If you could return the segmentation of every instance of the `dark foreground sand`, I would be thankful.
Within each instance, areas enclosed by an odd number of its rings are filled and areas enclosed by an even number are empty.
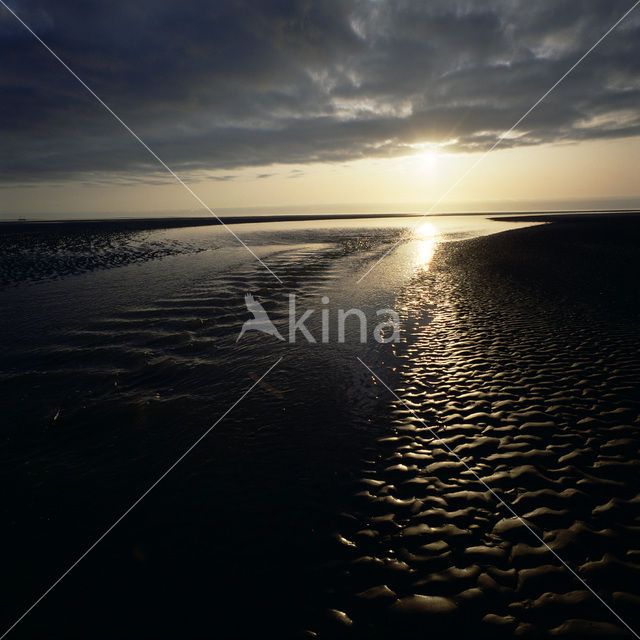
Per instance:
[[[465,464],[486,482],[634,628],[640,628],[640,375],[638,273],[640,224],[634,216],[567,220],[439,247],[429,272],[416,276],[400,293],[399,305],[415,320],[393,358],[390,345],[283,345],[275,340],[234,341],[245,315],[243,296],[248,289],[275,303],[282,294],[259,264],[243,263],[237,271],[214,273],[170,294],[151,294],[132,307],[115,306],[106,317],[72,326],[48,308],[34,319],[49,321],[56,331],[32,337],[34,346],[17,346],[2,370],[4,495],[2,504],[5,587],[0,612],[7,625],[75,561],[86,547],[225,410],[237,390],[249,386],[247,372],[264,372],[281,354],[287,355],[266,386],[237,406],[206,440],[7,636],[39,638],[368,638],[631,637],[616,618],[490,495]],[[310,299],[353,284],[358,257],[389,246],[346,237],[350,247],[315,259],[313,247],[269,263]],[[44,271],[29,259],[4,272],[20,282]],[[355,357],[363,357],[402,398],[402,403],[373,381]],[[131,259],[173,248],[127,240]],[[120,250],[98,241],[100,269]],[[53,241],[62,266],[78,245]],[[19,318],[7,320],[6,336],[13,339]],[[432,321],[415,317],[429,307]]]
[[[397,391],[404,402],[394,402],[391,428],[366,466],[335,539],[343,561],[332,619],[324,630],[328,638],[341,626],[347,635],[374,637],[632,637],[631,633],[515,518],[506,511],[466,467],[471,469],[522,517],[631,627],[640,631],[640,362],[637,281],[640,252],[640,224],[636,219],[568,221],[442,246],[429,272],[406,291],[406,304],[429,298],[436,314],[426,329],[409,338]],[[440,441],[419,420],[434,428]]]

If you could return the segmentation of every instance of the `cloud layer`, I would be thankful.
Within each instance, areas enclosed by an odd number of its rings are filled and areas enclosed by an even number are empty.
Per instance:
[[[184,173],[283,163],[301,163],[403,155],[422,144],[442,144],[449,151],[485,150],[529,108],[631,5],[629,0],[556,0],[552,2],[447,0],[426,2],[369,0],[189,1],[157,0],[147,3],[98,0],[48,2],[43,0],[12,1],[16,12],[173,168]],[[0,121],[2,175],[5,182],[113,175],[157,180],[157,165],[141,148],[5,9],[0,8],[0,39],[2,51]],[[632,14],[503,143],[503,147],[640,134],[640,10]]]

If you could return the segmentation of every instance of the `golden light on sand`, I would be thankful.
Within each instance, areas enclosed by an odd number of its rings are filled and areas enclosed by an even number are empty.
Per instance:
[[[433,258],[435,252],[435,248],[439,238],[438,230],[431,222],[424,222],[414,230],[414,236],[417,240],[416,259],[417,264],[427,271]]]

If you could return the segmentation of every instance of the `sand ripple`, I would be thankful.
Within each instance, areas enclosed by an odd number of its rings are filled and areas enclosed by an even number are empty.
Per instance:
[[[613,314],[607,304],[578,308],[578,300],[544,299],[544,289],[528,277],[508,280],[481,250],[492,238],[442,250],[434,270],[415,281],[404,294],[408,305],[435,301],[434,319],[411,338],[399,358],[404,362],[395,388],[403,402],[392,402],[392,425],[365,469],[335,539],[344,562],[341,587],[332,595],[335,609],[344,611],[352,623],[341,630],[348,635],[421,637],[446,636],[606,638],[629,635],[611,613],[537,540],[522,522],[500,507],[485,485],[509,504],[585,581],[631,625],[640,628],[638,589],[640,582],[640,495],[639,491],[640,407],[637,320]]]

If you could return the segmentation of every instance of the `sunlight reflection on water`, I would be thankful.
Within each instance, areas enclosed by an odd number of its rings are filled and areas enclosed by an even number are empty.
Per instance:
[[[416,261],[417,265],[422,267],[424,271],[428,271],[430,265],[434,255],[436,246],[440,239],[440,235],[436,226],[429,222],[425,222],[414,231],[414,236],[417,240],[416,245]]]

